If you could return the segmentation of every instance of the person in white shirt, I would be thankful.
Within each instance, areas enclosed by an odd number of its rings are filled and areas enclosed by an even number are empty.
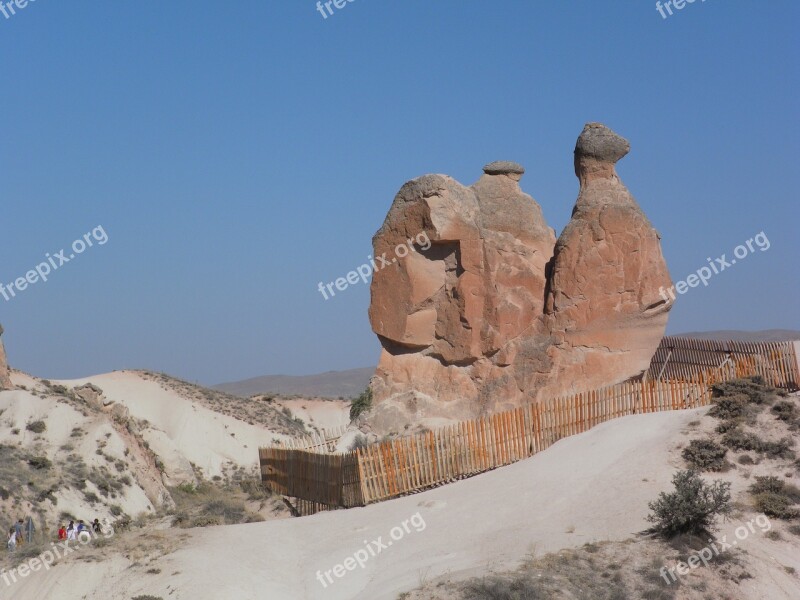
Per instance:
[[[70,522],[67,528],[67,541],[74,541],[76,540],[77,532],[74,523],[74,521],[70,521]]]
[[[14,527],[12,527],[9,532],[9,536],[7,544],[8,550],[10,552],[14,552],[16,549],[17,541],[16,531]]]

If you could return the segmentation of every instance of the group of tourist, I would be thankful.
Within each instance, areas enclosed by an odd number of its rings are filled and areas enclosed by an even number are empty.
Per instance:
[[[62,524],[58,531],[58,541],[73,541],[78,539],[84,531],[89,535],[91,535],[90,528],[83,520],[79,520],[77,526],[74,521],[70,521],[66,527]],[[91,530],[96,534],[101,534],[101,524],[97,518],[91,523]]]
[[[21,546],[25,543],[31,543],[33,540],[33,535],[35,531],[35,526],[32,517],[28,516],[27,521],[20,519],[9,529],[9,535],[7,543],[8,550],[12,552],[16,550],[17,546]]]
[[[35,530],[33,519],[29,516],[27,520],[19,519],[9,530],[7,545],[9,551],[13,552],[20,546],[32,543]],[[77,541],[83,533],[89,536],[93,533],[100,534],[102,529],[99,519],[95,518],[91,524],[87,525],[83,520],[79,520],[77,524],[73,521],[69,521],[69,525],[62,524],[58,530],[58,541]]]

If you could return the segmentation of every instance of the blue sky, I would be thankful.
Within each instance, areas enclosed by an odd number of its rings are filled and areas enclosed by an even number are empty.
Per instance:
[[[522,187],[539,202],[550,225],[560,231],[567,222],[579,188],[571,166],[573,145],[585,122],[602,121],[630,140],[633,150],[619,165],[619,173],[659,231],[673,279],[680,279],[763,230],[772,244],[678,299],[667,330],[800,328],[797,306],[798,212],[792,165],[798,158],[798,4],[790,1],[710,0],[687,5],[665,21],[649,1],[587,2],[356,0],[324,20],[311,0],[141,3],[35,1],[0,23],[2,114],[0,118],[0,196],[2,200],[0,282],[9,283],[100,224],[109,236],[108,244],[97,245],[0,306],[5,342],[12,365],[47,378],[75,377],[124,368],[151,368],[207,384],[270,373],[302,374],[376,364],[379,347],[368,322],[369,286],[355,285],[326,302],[317,290],[318,281],[330,281],[363,263],[396,191],[405,181],[428,172],[448,173],[466,184],[478,179],[483,165],[497,159],[517,160],[527,168]]]

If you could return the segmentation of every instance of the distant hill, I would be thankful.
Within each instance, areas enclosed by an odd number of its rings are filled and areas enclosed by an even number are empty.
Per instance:
[[[754,342],[762,342],[766,341],[773,342],[781,341],[800,340],[800,331],[777,329],[754,331],[732,330],[722,330],[703,332],[694,332],[675,334],[673,335],[698,339],[743,341]]]
[[[285,395],[296,395],[308,397],[337,398],[341,396],[346,398],[356,396],[364,390],[374,372],[374,367],[368,367],[341,371],[331,371],[323,373],[303,376],[269,375],[215,385],[210,388],[242,397],[249,397],[253,395],[271,393]],[[800,331],[792,330],[773,329],[760,331],[724,330],[668,334],[699,339],[749,341],[777,341],[800,340]]]
[[[274,375],[262,376],[234,382],[222,383],[211,388],[242,397],[247,397],[257,394],[275,393],[276,394],[331,398],[358,396],[364,390],[375,370],[373,366],[342,371],[331,371],[318,374],[302,376]]]

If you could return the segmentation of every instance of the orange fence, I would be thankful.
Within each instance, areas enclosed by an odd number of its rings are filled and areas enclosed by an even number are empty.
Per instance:
[[[262,481],[274,492],[330,507],[353,507],[397,497],[477,474],[527,458],[547,448],[559,439],[585,431],[600,423],[625,415],[692,408],[708,405],[711,400],[710,384],[738,377],[760,374],[770,384],[797,390],[798,367],[794,344],[751,344],[665,338],[644,378],[566,397],[557,398],[410,436],[381,442],[343,454],[321,454],[305,450],[278,448],[260,448]]]
[[[356,450],[362,482],[362,494],[366,503],[384,500],[483,472],[521,460],[545,449],[561,438],[580,433],[608,420],[632,414],[699,407],[711,402],[707,386],[689,381],[650,381],[624,383],[593,391],[534,404],[441,428],[437,430],[378,443]]]
[[[648,374],[648,378],[681,379],[695,377],[702,372],[715,380],[725,380],[738,377],[761,375],[769,385],[797,391],[800,381],[796,351],[796,342],[759,342],[715,341],[676,337],[664,337],[653,357]]]

